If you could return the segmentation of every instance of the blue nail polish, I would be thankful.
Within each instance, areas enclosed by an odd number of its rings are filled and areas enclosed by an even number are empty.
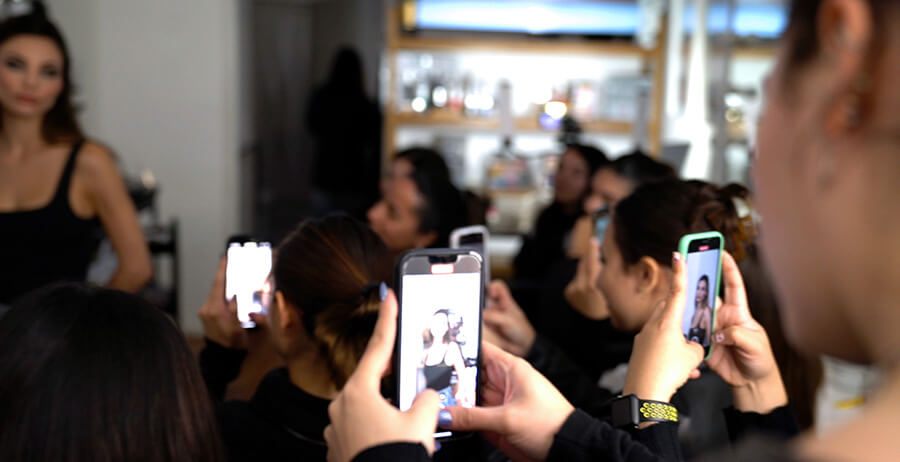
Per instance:
[[[440,451],[441,447],[442,447],[440,442],[435,442],[435,452]]]
[[[381,301],[383,301],[387,298],[388,292],[388,288],[384,282],[381,282],[379,290],[381,291],[379,292]]]
[[[452,415],[449,411],[445,410],[441,410],[438,415],[438,426],[444,428],[449,428],[452,422]]]

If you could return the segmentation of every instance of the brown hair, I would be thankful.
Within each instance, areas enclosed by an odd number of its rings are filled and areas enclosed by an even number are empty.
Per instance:
[[[300,310],[304,326],[310,336],[319,346],[321,355],[326,359],[333,383],[340,389],[354,370],[373,331],[380,302],[378,282],[390,282],[392,267],[390,254],[381,240],[365,225],[345,215],[333,215],[325,218],[305,221],[284,239],[278,248],[273,272],[276,287],[293,306]]]
[[[210,462],[225,460],[213,407],[196,360],[183,335],[165,314],[137,296],[107,289],[97,289],[69,283],[50,287],[25,296],[4,316],[0,327],[0,411],[0,460],[55,460],[105,462],[129,460],[155,462],[183,460]]]
[[[42,136],[47,143],[68,142],[75,143],[85,138],[75,115],[75,108],[71,100],[72,93],[71,68],[70,57],[63,37],[59,30],[47,17],[43,4],[35,1],[31,12],[25,15],[12,17],[0,23],[0,44],[4,43],[11,38],[22,35],[34,35],[49,39],[58,47],[63,59],[62,77],[63,81],[62,89],[55,103],[47,113],[44,118],[42,126]],[[2,130],[2,118],[0,118],[0,130]]]

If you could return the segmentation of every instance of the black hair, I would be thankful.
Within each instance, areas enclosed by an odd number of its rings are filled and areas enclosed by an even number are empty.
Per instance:
[[[429,232],[435,232],[437,237],[431,247],[445,247],[449,245],[449,237],[453,230],[466,225],[468,221],[468,215],[465,201],[462,194],[452,183],[447,165],[442,156],[433,149],[417,147],[399,152],[395,157],[406,159],[413,165],[413,171],[410,176],[423,200],[417,211],[420,221],[419,231],[424,233]]]
[[[611,163],[610,161],[605,153],[596,147],[584,144],[568,144],[567,148],[578,154],[585,162],[588,166],[589,173],[589,177],[593,175],[598,169]]]
[[[0,397],[0,416],[0,460],[139,461],[220,461],[224,458],[212,405],[195,359],[184,338],[172,320],[137,296],[113,290],[88,288],[77,284],[54,285],[27,295],[13,306],[0,322]]]
[[[664,266],[671,267],[671,253],[677,249],[681,237],[686,234],[717,230],[725,236],[725,248],[733,253],[739,246],[743,247],[742,237],[752,233],[741,229],[742,223],[732,199],[749,197],[749,190],[739,185],[729,185],[722,187],[700,181],[669,180],[646,184],[638,188],[629,196],[617,204],[612,223],[616,243],[626,265],[636,264],[643,256],[649,256]]]
[[[706,306],[711,306],[710,301],[709,303],[710,297],[709,282],[709,278],[708,276],[704,274],[699,278],[698,283],[702,281],[705,281],[707,285],[707,300],[704,302],[708,305]]]
[[[34,35],[49,39],[58,47],[63,58],[63,68],[61,69],[63,85],[55,103],[45,116],[42,125],[42,135],[45,140],[50,143],[65,141],[74,143],[83,140],[84,136],[75,114],[75,108],[71,100],[73,85],[71,79],[71,62],[64,38],[58,28],[47,17],[45,8],[42,2],[36,0],[32,5],[32,9],[30,13],[24,15],[9,17],[0,24],[0,44],[19,35]],[[0,130],[2,130],[2,120],[0,120]]]
[[[636,150],[628,154],[615,159],[608,166],[618,175],[624,178],[630,182],[633,188],[649,183],[677,178],[676,172],[670,165],[656,160],[648,156],[640,150]]]

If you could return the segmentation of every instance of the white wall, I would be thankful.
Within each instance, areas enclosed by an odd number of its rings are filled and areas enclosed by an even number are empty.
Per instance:
[[[149,167],[156,175],[161,188],[158,201],[162,218],[177,217],[180,222],[181,288],[180,304],[182,324],[189,333],[201,331],[195,312],[205,298],[226,239],[236,229],[238,201],[237,168],[239,146],[238,23],[239,0],[154,0],[48,0],[48,10],[67,36],[73,61],[74,78],[80,90],[78,99],[83,105],[82,121],[89,136],[107,144],[119,155],[124,170],[130,172]]]

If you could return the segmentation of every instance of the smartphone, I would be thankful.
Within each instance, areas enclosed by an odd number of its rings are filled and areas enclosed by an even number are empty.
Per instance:
[[[250,313],[267,312],[273,290],[270,275],[272,268],[272,248],[269,242],[256,240],[245,236],[233,236],[228,243],[226,253],[226,278],[225,285],[226,299],[236,298],[238,318],[244,328],[255,328],[256,324],[250,319]]]
[[[610,221],[610,209],[607,207],[603,207],[591,213],[592,221],[594,224],[594,235],[598,242],[602,244],[604,237]]]
[[[488,247],[488,243],[490,234],[487,228],[482,225],[476,225],[459,228],[453,230],[450,237],[450,247],[456,249],[464,249],[476,251],[482,257],[485,277],[485,285],[489,284],[491,275],[489,262],[490,258]]]
[[[475,251],[460,249],[421,249],[406,253],[398,263],[396,281],[399,298],[398,333],[395,347],[396,395],[395,402],[402,411],[409,410],[416,395],[428,387],[439,392],[442,408],[458,405],[472,408],[480,403],[480,390],[478,372],[480,364],[481,314],[484,301],[484,268],[482,256]],[[435,438],[446,439],[469,436],[465,433],[436,429]]]
[[[707,358],[711,350],[711,341],[715,324],[715,315],[716,301],[720,285],[724,238],[718,231],[709,232],[685,235],[681,239],[679,245],[679,252],[686,257],[687,273],[687,298],[685,302],[685,308],[683,324],[683,331],[686,338],[703,346]]]

